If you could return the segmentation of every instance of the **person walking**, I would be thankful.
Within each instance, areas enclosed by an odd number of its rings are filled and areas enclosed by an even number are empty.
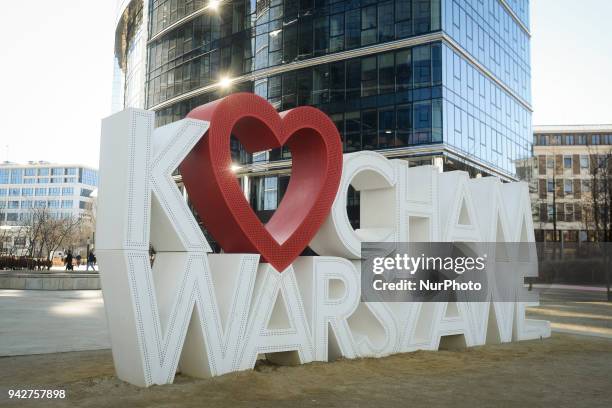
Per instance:
[[[93,252],[94,251],[90,251],[87,258],[87,262],[86,271],[88,271],[90,266],[91,266],[92,270],[95,271],[95,256]]]
[[[69,250],[67,253],[65,260],[66,264],[66,270],[68,270],[72,271],[73,269],[73,264],[72,266],[73,259],[72,252]]]
[[[76,259],[76,261],[77,271],[80,267],[81,263],[81,259],[82,259],[80,254],[81,253],[77,254]]]

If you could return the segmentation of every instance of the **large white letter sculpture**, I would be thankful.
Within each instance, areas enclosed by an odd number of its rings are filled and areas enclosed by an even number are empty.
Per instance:
[[[500,302],[497,293],[490,293],[487,302],[471,303],[369,303],[360,302],[360,245],[362,241],[467,242],[534,242],[533,229],[527,186],[522,183],[502,184],[494,178],[470,179],[465,172],[440,173],[432,166],[409,168],[404,160],[389,160],[374,152],[346,154],[341,184],[329,217],[310,245],[320,256],[299,258],[282,273],[259,261],[259,254],[213,254],[197,223],[171,175],[209,127],[207,122],[187,119],[153,130],[154,112],[129,109],[104,120],[102,130],[97,235],[97,250],[115,367],[120,379],[141,386],[171,383],[177,371],[197,377],[215,376],[234,371],[251,369],[260,355],[280,363],[300,363],[369,356],[380,356],[421,349],[437,349],[443,340],[459,340],[466,346],[547,337],[551,334],[548,322],[525,319],[526,302]],[[346,212],[346,198],[349,184],[361,192],[361,230],[352,230]],[[156,250],[151,262],[150,247]]]

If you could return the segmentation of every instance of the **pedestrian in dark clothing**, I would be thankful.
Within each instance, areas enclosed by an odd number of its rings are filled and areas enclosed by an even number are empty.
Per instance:
[[[73,258],[71,251],[68,251],[66,257],[65,262],[66,260],[66,270],[73,270],[73,264],[72,266]]]
[[[94,266],[96,260],[93,251],[90,251],[87,258],[87,262],[86,271],[88,271],[90,266],[91,266],[92,270],[96,271]]]

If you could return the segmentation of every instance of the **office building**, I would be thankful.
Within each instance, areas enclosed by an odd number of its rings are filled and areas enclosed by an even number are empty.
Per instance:
[[[612,125],[576,125],[572,126],[535,126],[533,134],[533,157],[518,166],[519,178],[529,181],[530,185],[536,241],[576,242],[594,240],[596,228],[592,191],[595,177],[599,178],[609,174],[607,168],[611,164],[610,157],[612,153]],[[603,206],[599,210],[601,215],[600,226],[606,217],[609,209]],[[604,183],[599,183],[600,188],[604,187]]]
[[[97,188],[98,180],[98,174],[97,170],[87,166],[77,165],[54,164],[46,162],[31,162],[27,164],[20,164],[5,162],[0,164],[0,225],[11,226],[17,226],[27,224],[28,219],[36,209],[46,208],[52,217],[58,218],[76,217],[91,214],[94,198],[90,195]]]
[[[249,91],[264,97],[280,111],[303,105],[313,105],[327,113],[337,126],[343,139],[344,151],[375,150],[389,157],[405,159],[415,165],[433,164],[445,170],[462,169],[477,174],[497,176],[505,180],[516,179],[516,161],[528,157],[531,151],[531,102],[529,0],[348,0],[261,0],[257,1],[179,0],[135,0],[119,2],[115,54],[124,106],[144,107],[155,111],[158,126],[181,119],[192,109],[232,92]],[[251,203],[264,219],[278,205],[288,182],[290,152],[285,149],[248,154],[236,142],[233,152],[239,174],[248,176]],[[359,198],[356,193],[349,201],[356,208]]]

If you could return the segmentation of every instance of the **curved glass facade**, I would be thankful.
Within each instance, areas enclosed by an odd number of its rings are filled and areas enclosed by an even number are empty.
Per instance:
[[[303,105],[313,105],[325,111],[336,124],[342,136],[345,151],[371,150],[390,151],[396,157],[411,157],[411,147],[427,147],[429,156],[451,155],[489,173],[513,178],[516,160],[529,155],[531,139],[529,20],[529,0],[263,0],[210,2],[201,0],[148,0],[149,37],[147,57],[146,106],[156,111],[157,126],[181,119],[193,108],[231,92],[251,91],[267,99],[280,111]],[[241,163],[264,162],[290,158],[290,152],[281,150],[251,155],[241,151],[236,143],[235,159]],[[219,86],[221,78],[232,78],[231,86],[223,88]]]
[[[125,107],[145,108],[146,104],[145,95],[147,41],[146,17],[148,0],[119,0],[117,7],[117,20],[115,38],[115,49],[113,95],[113,104],[112,111],[118,111]]]
[[[338,61],[283,73],[249,83],[242,86],[267,99],[279,110],[285,110],[304,105],[316,106],[329,114],[343,136],[344,150],[350,152],[361,150],[371,150],[442,142],[442,78],[441,43],[433,43],[397,51],[375,54],[343,61]],[[221,96],[218,92],[199,96],[158,112],[158,122],[162,124],[183,118],[192,108]],[[269,158],[289,158],[288,152],[271,152]]]
[[[432,32],[440,29],[439,0],[389,0],[381,3],[375,0],[349,1],[321,0],[272,0],[268,1],[237,1],[220,4],[218,11],[201,13],[155,40],[149,45],[148,105],[152,107],[191,90],[215,83],[223,76],[236,77],[263,69],[344,51]],[[153,38],[163,29],[188,15],[192,4],[200,2],[160,0],[154,1],[151,17]]]

